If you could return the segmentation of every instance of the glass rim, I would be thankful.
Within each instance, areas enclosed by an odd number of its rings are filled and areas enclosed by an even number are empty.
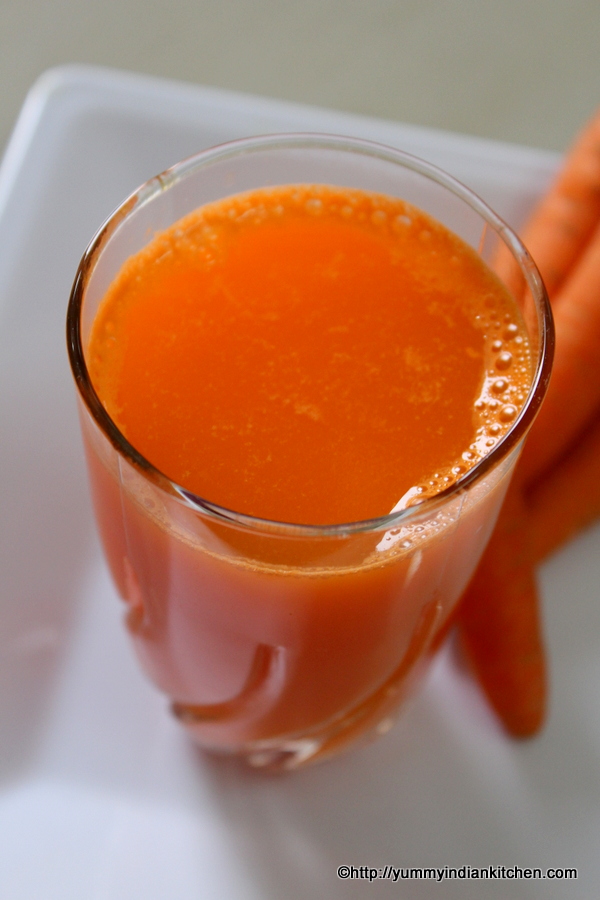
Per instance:
[[[526,435],[536,416],[546,392],[550,376],[554,352],[554,330],[552,313],[547,293],[538,269],[520,238],[476,193],[440,168],[404,151],[364,139],[317,133],[282,133],[239,139],[211,147],[185,159],[145,182],[128,196],[103,223],[89,243],[78,266],[70,296],[67,314],[67,342],[70,365],[81,399],[97,425],[116,450],[159,487],[196,511],[219,521],[265,533],[293,536],[324,537],[383,531],[400,526],[437,508],[462,493],[504,460]],[[92,384],[86,363],[81,331],[81,316],[87,285],[98,257],[119,226],[134,212],[188,176],[215,162],[267,149],[314,149],[348,151],[402,166],[436,182],[469,205],[502,239],[516,261],[534,300],[540,332],[540,348],[528,394],[518,417],[498,443],[461,477],[447,488],[408,507],[378,517],[352,522],[319,525],[276,521],[238,512],[196,495],[171,479],[144,457],[125,437],[105,409]]]

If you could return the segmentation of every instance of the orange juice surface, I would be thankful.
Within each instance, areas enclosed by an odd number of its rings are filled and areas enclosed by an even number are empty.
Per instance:
[[[259,517],[295,523],[325,524],[363,520],[387,514],[403,500],[442,489],[487,451],[514,419],[529,379],[527,350],[514,304],[479,258],[447,230],[404,202],[350,190],[302,186],[271,189],[234,197],[203,208],[179,222],[127,263],[108,293],[95,322],[89,356],[92,381],[105,406],[131,444],[170,479],[216,504]]]
[[[86,354],[92,382],[104,406],[127,440],[167,478],[213,504],[264,519],[310,525],[355,522],[381,516],[444,490],[487,453],[516,419],[530,385],[529,342],[515,302],[474,251],[427,215],[400,200],[344,188],[300,185],[257,190],[202,207],[159,235],[123,266],[98,309]],[[490,489],[466,503],[462,494],[451,509],[409,529],[314,541],[260,537],[135,486],[134,470],[115,463],[88,428],[88,449],[98,518],[114,577],[129,606],[128,623],[145,666],[204,744],[232,748],[274,745],[309,731],[319,747],[331,746],[342,735],[385,723],[416,663],[438,642],[492,528],[507,480],[501,472]]]

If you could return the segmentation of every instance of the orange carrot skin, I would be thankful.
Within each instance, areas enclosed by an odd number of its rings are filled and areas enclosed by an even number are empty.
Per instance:
[[[508,732],[516,736],[532,735],[543,725],[547,704],[547,676],[535,570],[538,563],[600,515],[600,375],[597,356],[600,348],[600,110],[575,142],[556,181],[531,218],[522,235],[543,276],[554,306],[556,335],[555,365],[546,401],[534,425],[491,542],[464,597],[459,619],[462,643],[477,678]]]
[[[549,295],[553,299],[572,270],[600,218],[600,110],[584,128],[576,139],[556,180],[532,216],[522,234],[522,238],[542,273]]]
[[[462,645],[474,673],[489,701],[510,734],[517,737],[532,736],[543,726],[547,705],[547,677],[541,625],[540,602],[535,579],[535,569],[537,565],[600,516],[600,414],[582,440],[543,478],[532,485],[524,486],[518,472],[489,545],[477,571],[464,596],[459,616]]]
[[[474,672],[490,703],[508,732],[514,737],[530,737],[540,729],[545,719],[547,703],[547,672],[542,634],[539,599],[530,548],[521,527],[525,514],[522,498],[514,491],[507,498],[506,506],[481,563],[463,598],[460,616],[462,646]]]
[[[520,467],[528,480],[538,477],[564,453],[567,447],[580,436],[600,406],[600,374],[596,376],[600,338],[600,224],[593,235],[570,278],[556,298],[554,313],[556,336],[555,356],[552,376],[546,399],[530,435]]]
[[[595,422],[588,428],[584,439],[575,442],[573,448],[550,473],[528,489],[527,497],[533,560],[541,562],[578,533],[592,524],[600,515],[600,414]]]

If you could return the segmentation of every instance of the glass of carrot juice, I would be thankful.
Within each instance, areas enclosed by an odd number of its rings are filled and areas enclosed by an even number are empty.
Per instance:
[[[292,769],[390,729],[399,707],[450,628],[454,610],[489,538],[517,457],[547,388],[552,356],[552,319],[540,275],[517,237],[477,196],[437,168],[399,151],[360,140],[318,135],[276,135],[224,144],[184,161],[148,182],[122,204],[93,238],[78,268],[68,311],[68,344],[97,520],[109,567],[126,608],[126,623],[144,670],[170,701],[173,713],[203,748],[239,755],[256,768]]]

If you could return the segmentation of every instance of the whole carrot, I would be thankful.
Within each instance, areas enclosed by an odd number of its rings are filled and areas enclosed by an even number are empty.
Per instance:
[[[573,146],[553,187],[534,213],[524,232],[524,238],[550,290],[555,314],[556,340],[555,364],[546,402],[532,429],[489,546],[464,597],[458,621],[462,644],[482,687],[507,730],[518,737],[534,734],[544,721],[547,700],[546,665],[541,626],[540,606],[535,575],[537,564],[600,514],[600,110]]]

